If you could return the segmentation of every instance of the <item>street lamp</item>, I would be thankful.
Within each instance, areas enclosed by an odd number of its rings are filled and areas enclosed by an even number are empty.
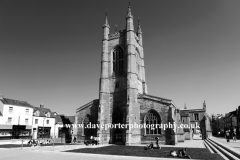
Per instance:
[[[45,142],[44,129],[44,124],[45,116],[43,119],[43,126],[42,137],[44,141],[45,144]]]

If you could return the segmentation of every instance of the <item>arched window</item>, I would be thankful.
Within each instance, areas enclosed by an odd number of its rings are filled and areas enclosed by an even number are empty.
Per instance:
[[[113,54],[113,72],[116,74],[122,74],[123,72],[123,67],[124,69],[123,63],[124,65],[123,60],[124,62],[123,52],[122,48],[119,46],[118,46],[114,49]]]
[[[145,130],[145,134],[151,134],[149,135],[154,134],[154,135],[157,134],[155,135],[161,134],[161,121],[160,117],[157,113],[156,111],[150,111],[146,114],[145,118],[145,122],[146,126]]]
[[[91,121],[92,124],[92,121],[91,116],[87,114],[83,120],[82,124],[83,122],[82,135],[83,136],[91,136],[92,134],[92,129],[87,127],[88,123],[89,125]]]

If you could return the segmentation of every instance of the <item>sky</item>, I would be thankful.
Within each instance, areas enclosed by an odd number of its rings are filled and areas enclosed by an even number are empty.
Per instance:
[[[110,32],[114,32],[116,23],[119,30],[125,29],[128,0],[24,0],[20,1],[14,0],[0,0],[0,94],[7,98],[26,101],[35,106],[43,105],[60,114],[75,115],[77,108],[99,97],[100,66],[102,46],[102,27],[107,9]],[[174,104],[181,110],[186,102],[186,108],[202,108],[205,100],[208,114],[226,113],[235,110],[240,104],[240,17],[240,0],[234,0],[150,0],[131,0],[131,9],[136,30],[138,17],[139,17],[143,34],[143,42],[145,62],[146,78],[149,94],[173,100]]]

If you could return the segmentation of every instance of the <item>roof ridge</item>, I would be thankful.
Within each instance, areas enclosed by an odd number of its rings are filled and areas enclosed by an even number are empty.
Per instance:
[[[17,100],[15,99],[3,98],[4,101],[4,99],[8,100],[12,100],[17,101],[29,103],[27,101]]]
[[[162,100],[173,101],[170,99],[165,98],[152,95],[146,94],[141,94],[141,96],[149,96],[150,97],[164,99]]]

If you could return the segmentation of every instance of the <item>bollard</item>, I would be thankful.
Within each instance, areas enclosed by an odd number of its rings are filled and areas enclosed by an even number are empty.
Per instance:
[[[52,139],[53,141],[53,149],[54,147],[54,139]]]
[[[22,138],[22,142],[21,151],[23,148],[23,140]]]

